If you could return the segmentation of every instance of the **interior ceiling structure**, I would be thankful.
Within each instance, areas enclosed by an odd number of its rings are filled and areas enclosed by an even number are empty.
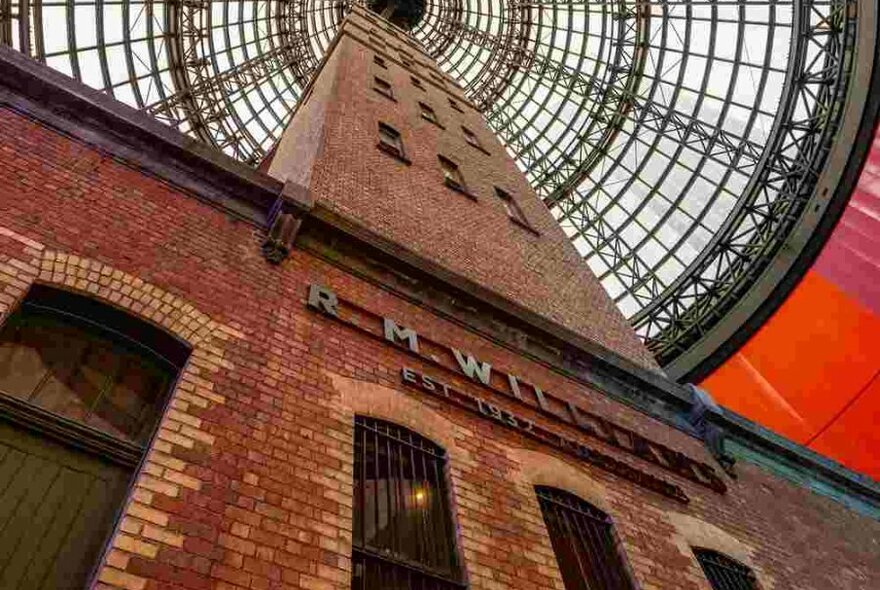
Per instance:
[[[783,244],[812,198],[841,122],[853,72],[859,0],[684,0],[680,1],[580,0],[427,0],[424,15],[411,33],[466,90],[614,300],[662,364],[668,364],[697,343],[747,292]],[[351,5],[331,0],[0,0],[0,40],[254,166],[272,147]]]

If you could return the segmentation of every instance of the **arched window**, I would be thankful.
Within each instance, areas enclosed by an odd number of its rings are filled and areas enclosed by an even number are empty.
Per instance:
[[[758,590],[756,577],[749,567],[721,553],[708,549],[694,548],[694,553],[713,589],[718,590]]]
[[[33,287],[18,310],[0,327],[0,556],[0,587],[43,588],[84,588],[128,490],[128,485],[154,431],[172,385],[189,353],[188,347],[153,326],[86,297],[39,285]]]
[[[538,486],[536,490],[543,516],[566,590],[631,590],[633,585],[620,553],[609,516],[590,504],[567,492],[550,487]]]
[[[446,454],[442,448],[414,432],[391,423],[358,415],[355,420],[353,574],[352,590],[444,590],[464,587],[456,546],[445,468]]]

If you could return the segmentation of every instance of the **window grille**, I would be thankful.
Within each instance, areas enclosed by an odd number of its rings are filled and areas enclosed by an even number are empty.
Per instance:
[[[603,512],[577,497],[564,491],[547,487],[537,487],[536,492],[566,590],[633,590],[633,586],[617,546],[610,518]]]
[[[355,419],[355,432],[353,564],[353,590],[449,590],[464,588],[456,547],[445,473],[445,453],[443,449],[412,431],[390,423],[358,415]]]
[[[694,552],[706,576],[714,590],[758,590],[757,581],[753,572],[745,565],[721,553],[711,550],[697,548]]]

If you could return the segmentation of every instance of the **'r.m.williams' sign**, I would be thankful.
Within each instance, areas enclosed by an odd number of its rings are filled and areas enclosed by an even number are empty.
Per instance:
[[[308,295],[309,308],[336,319],[361,332],[394,345],[428,364],[465,377],[477,384],[552,419],[577,428],[587,435],[631,455],[723,494],[727,488],[712,466],[689,457],[680,452],[650,440],[635,432],[614,423],[517,376],[500,370],[468,353],[421,336],[415,330],[349,302],[341,301],[332,290],[311,284]],[[687,502],[687,497],[680,487],[640,471],[626,463],[537,425],[525,418],[497,408],[487,401],[454,389],[435,378],[404,368],[400,376],[404,384],[435,394],[458,405],[554,446],[589,463],[680,501]]]

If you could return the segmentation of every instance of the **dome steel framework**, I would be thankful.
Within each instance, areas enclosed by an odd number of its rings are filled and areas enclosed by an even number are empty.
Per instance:
[[[411,33],[444,70],[459,80],[604,286],[662,364],[669,364],[697,345],[733,309],[769,267],[810,208],[821,208],[819,186],[852,98],[857,46],[867,46],[873,61],[873,36],[867,41],[859,19],[874,18],[873,3],[862,0],[689,0],[676,1],[583,0],[427,0],[424,14]],[[273,146],[350,5],[329,0],[0,0],[0,40],[254,166]]]

